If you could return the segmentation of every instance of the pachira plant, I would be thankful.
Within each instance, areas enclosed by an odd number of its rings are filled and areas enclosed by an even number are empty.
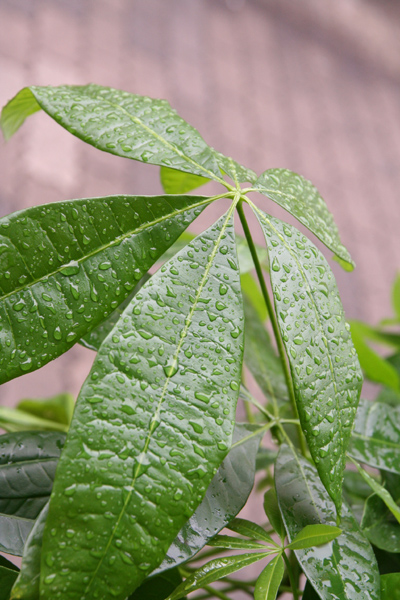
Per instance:
[[[0,383],[36,370],[80,342],[98,354],[75,403],[69,394],[41,400],[23,399],[15,410],[0,408],[0,426],[7,432],[0,437],[0,552],[23,557],[20,571],[5,557],[0,557],[0,600],[120,600],[142,598],[178,600],[199,589],[201,598],[229,599],[237,591],[264,600],[292,591],[293,597],[362,600],[394,597],[399,581],[400,415],[396,400],[359,403],[363,375],[328,260],[304,233],[268,214],[268,198],[290,213],[328,248],[343,267],[351,270],[354,266],[325,202],[311,183],[287,169],[268,169],[260,176],[208,146],[197,131],[176,114],[167,102],[94,85],[24,88],[3,108],[0,127],[8,140],[31,114],[43,110],[69,132],[102,151],[161,167],[162,196],[121,195],[70,200],[29,208],[0,219]],[[207,207],[223,199],[226,212],[197,238],[185,230]],[[250,495],[257,469],[264,474],[258,485],[264,492],[258,523],[237,517]],[[265,237],[265,247],[256,246],[247,218],[252,210]],[[210,180],[221,184],[220,194],[212,196],[188,194]],[[260,564],[257,579],[231,577],[236,571],[254,563]],[[247,422],[236,422],[237,400],[244,404]],[[235,218],[240,222],[244,236],[235,233]]]

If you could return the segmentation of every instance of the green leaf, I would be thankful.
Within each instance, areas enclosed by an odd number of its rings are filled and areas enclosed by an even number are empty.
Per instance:
[[[392,289],[392,303],[393,309],[398,321],[400,321],[400,273],[397,273]]]
[[[248,540],[225,535],[217,535],[208,542],[209,546],[213,547],[229,549],[241,549],[245,550],[254,549],[266,549],[266,545],[250,540]]]
[[[368,379],[377,383],[380,383],[396,391],[400,390],[400,381],[398,373],[392,365],[376,353],[365,341],[365,336],[363,330],[363,324],[356,321],[351,321],[351,333],[354,345],[358,355],[361,367]]]
[[[115,155],[161,166],[166,166],[223,182],[215,153],[204,141],[198,132],[177,115],[166,100],[154,100],[150,98],[96,85],[87,86],[31,87],[25,88],[10,101],[2,111],[1,122],[4,133],[8,138],[16,129],[16,124],[20,125],[28,115],[34,105],[34,101],[21,103],[21,94],[26,98],[30,93],[42,109],[68,131],[92,146]]]
[[[391,574],[381,575],[381,600],[400,600],[400,573],[389,573]]]
[[[253,183],[254,184],[257,179],[257,176],[255,172],[241,165],[231,158],[226,156],[221,153],[215,151],[218,163],[223,173],[227,174],[236,184],[247,182]]]
[[[251,271],[254,271],[254,264],[249,247],[245,238],[239,235],[236,235],[236,244],[241,274],[243,275]],[[255,244],[257,255],[260,263],[264,270],[268,271],[268,254],[266,248],[257,244]]]
[[[366,482],[371,488],[383,501],[387,507],[392,513],[400,524],[400,507],[396,503],[389,492],[382,486],[372,477],[354,461],[353,461],[356,466],[358,471],[363,478]]]
[[[321,479],[340,512],[342,476],[345,465],[345,454],[350,438],[353,421],[356,413],[362,381],[361,372],[333,275],[327,262],[320,252],[306,237],[293,227],[269,216],[253,206],[264,232],[271,263],[270,274],[278,323],[289,360],[300,421],[312,456],[316,464]]]
[[[275,488],[271,487],[264,495],[264,500],[263,505],[266,516],[267,516],[271,526],[278,535],[282,541],[286,538],[286,533],[281,514],[280,513],[277,497]]]
[[[302,596],[302,600],[320,600],[320,596],[317,593],[312,586],[308,580],[304,589],[304,591]]]
[[[318,524],[316,525],[307,525],[297,534],[295,536],[291,542],[287,547],[293,550],[297,550],[309,548],[326,544],[335,539],[342,533],[342,530],[335,526],[322,524]]]
[[[296,218],[341,259],[346,263],[350,269],[355,267],[347,249],[342,244],[339,236],[338,229],[331,214],[319,193],[312,183],[301,176],[287,169],[269,169],[258,178],[254,185],[255,189],[263,194],[281,206]]]
[[[16,571],[0,565],[0,600],[9,600],[9,596],[11,589],[18,574]]]
[[[263,469],[267,469],[274,464],[278,453],[274,450],[267,448],[261,447],[257,453],[256,462],[256,471]]]
[[[348,451],[352,458],[376,468],[400,474],[400,406],[392,406],[379,402],[372,402],[365,400],[361,400],[356,416],[355,425]]]
[[[22,561],[21,570],[13,587],[10,600],[39,600],[40,588],[40,568],[42,549],[42,542],[44,529],[48,511],[49,504],[47,503],[36,520],[34,525],[26,541]]]
[[[284,562],[282,556],[278,555],[269,562],[269,563],[261,573],[258,578],[255,587],[254,596],[254,600],[275,600],[284,574]]]
[[[15,556],[22,556],[24,545],[33,525],[33,520],[2,514],[0,512],[0,551]]]
[[[60,355],[103,320],[123,301],[143,275],[197,216],[210,201],[205,197],[165,196],[114,196],[61,202],[30,208],[0,219],[0,263],[2,276],[0,280],[0,316],[2,344],[0,363],[0,383],[38,368]]]
[[[101,599],[123,600],[159,565],[179,531],[203,499],[212,478],[230,447],[241,375],[243,347],[243,313],[232,215],[234,208],[233,204],[227,214],[191,243],[149,280],[135,297],[102,345],[79,396],[65,446],[58,466],[43,543],[41,592],[43,600],[65,594],[72,600],[92,595]],[[65,528],[59,528],[59,514],[64,515]],[[70,570],[66,577],[61,572],[67,565]],[[82,576],[89,577],[82,591]],[[94,515],[88,522],[86,514]],[[89,487],[87,481],[96,482]]]
[[[260,388],[274,408],[278,412],[278,403],[288,399],[288,392],[281,362],[276,353],[271,343],[270,337],[263,323],[260,319],[255,309],[244,295],[245,323],[245,352],[244,359],[246,364]]]
[[[233,446],[219,468],[210,485],[202,502],[181,530],[169,549],[166,556],[161,564],[153,573],[159,573],[190,560],[204,547],[211,538],[225,527],[239,512],[243,507],[253,487],[255,472],[255,461],[257,450],[263,434],[258,431],[258,427],[246,424],[236,424],[233,436]]]
[[[178,600],[189,593],[212,583],[260,560],[268,556],[271,552],[256,552],[215,559],[207,563],[198,569],[185,580],[168,598],[168,600]]]
[[[71,421],[75,403],[75,401],[72,395],[68,393],[63,393],[44,399],[25,399],[19,402],[17,406],[17,409],[46,420],[57,422],[64,425],[69,426]]]
[[[342,600],[379,600],[379,574],[373,551],[368,541],[362,533],[345,502],[340,526],[342,534],[326,546],[294,551],[305,574],[323,600],[331,600],[336,597]],[[283,445],[278,456],[275,469],[276,488],[280,507],[290,542],[306,525],[321,524],[336,525],[335,505],[330,498],[320,480],[316,469],[305,459],[298,456],[294,449]]]
[[[244,303],[251,303],[251,304],[255,310],[258,317],[263,324],[267,318],[267,311],[263,296],[259,287],[254,278],[251,274],[247,272],[241,275],[241,285],[244,301]]]
[[[68,426],[55,421],[52,421],[35,416],[30,413],[21,410],[4,407],[0,407],[0,428],[8,432],[31,431],[56,431],[67,432]]]
[[[4,557],[5,556],[0,555],[0,566],[2,566],[15,571],[18,572],[19,572],[19,568],[13,563]]]
[[[2,110],[0,120],[0,124],[5,140],[9,140],[12,136],[21,126],[27,117],[42,109],[29,89],[30,88],[24,88],[11,100],[7,104]]]
[[[394,553],[400,553],[400,525],[387,508],[385,504],[377,494],[372,494],[366,501],[361,523],[361,527],[367,537],[374,545],[383,550]]]
[[[262,540],[269,543],[276,544],[268,533],[264,529],[264,528],[257,524],[248,520],[240,518],[237,518],[231,521],[227,527],[228,529],[241,535],[249,537],[256,540]]]
[[[211,179],[165,167],[161,167],[160,172],[160,179],[164,192],[168,194],[185,194],[205,184]]]
[[[177,588],[182,582],[182,578],[177,567],[157,576],[146,579],[142,585],[127,599],[129,600],[163,600]]]

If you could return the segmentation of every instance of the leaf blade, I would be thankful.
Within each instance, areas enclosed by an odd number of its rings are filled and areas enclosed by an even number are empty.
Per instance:
[[[317,525],[306,525],[293,539],[287,547],[293,550],[305,549],[316,546],[323,545],[337,538],[342,532],[340,528],[330,525],[321,524]]]
[[[254,593],[254,600],[275,600],[284,574],[284,562],[282,556],[278,555],[270,561],[263,571],[262,571],[257,580]]]

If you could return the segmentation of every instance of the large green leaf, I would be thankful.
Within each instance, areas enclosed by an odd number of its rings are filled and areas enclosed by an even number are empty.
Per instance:
[[[400,525],[386,506],[382,499],[376,494],[372,494],[366,501],[361,523],[361,527],[368,538],[374,545],[383,550],[394,553],[400,553]]]
[[[64,352],[112,312],[124,299],[143,275],[196,217],[209,202],[208,198],[177,196],[113,196],[61,202],[26,209],[0,220],[0,328],[1,338],[0,383],[41,367]]]
[[[358,403],[362,380],[361,372],[333,275],[327,262],[317,248],[298,230],[264,213],[253,206],[265,235],[271,266],[270,272],[278,323],[289,360],[300,421],[312,456],[316,464],[320,478],[340,511],[342,476],[345,465],[345,456]]]
[[[13,569],[8,568],[4,566],[0,565],[0,600],[9,600],[9,595],[14,582],[18,575],[18,573]]]
[[[11,596],[11,600],[39,600],[40,588],[40,565],[41,561],[43,533],[48,512],[49,505],[47,503],[36,520],[34,525],[26,541],[20,572],[12,590]]]
[[[235,249],[232,206],[226,214],[160,269],[135,297],[101,347],[88,378],[81,390],[63,452],[58,466],[43,543],[41,592],[43,600],[66,594],[70,600],[94,597],[101,599],[124,599],[159,565],[179,531],[201,502],[212,478],[230,447],[241,375],[243,348],[243,311],[240,293],[240,278]],[[60,514],[65,515],[61,528]]]
[[[171,107],[167,101],[154,99],[96,85],[87,86],[31,87],[22,89],[3,109],[0,121],[5,137],[9,138],[30,114],[41,108],[67,130],[87,143],[112,154],[152,164],[169,167],[223,182],[215,151],[206,144],[198,132],[184,121]]]
[[[296,173],[286,169],[269,169],[259,176],[254,185],[255,189],[281,206],[302,223],[342,260],[352,269],[354,264],[349,253],[341,242],[336,224],[322,197],[312,183]]]
[[[400,573],[392,573],[381,576],[381,600],[400,600]]]
[[[379,402],[372,402],[365,400],[361,400],[356,416],[355,425],[348,451],[351,456],[361,462],[376,468],[400,474],[400,406],[392,406]]]
[[[232,448],[220,466],[211,483],[202,502],[191,517],[183,527],[169,549],[163,561],[154,573],[159,573],[188,561],[202,549],[212,537],[221,531],[239,512],[244,506],[254,484],[255,468],[255,463],[258,447],[263,434],[257,432],[258,428],[253,425],[237,424],[234,431]]]
[[[305,574],[323,600],[332,600],[332,598],[343,600],[379,600],[379,575],[373,551],[368,541],[364,536],[346,504],[343,504],[343,511],[340,527],[343,533],[332,542],[323,546],[294,551]],[[306,526],[312,524],[321,524],[336,525],[335,506],[321,483],[316,469],[306,459],[299,457],[291,447],[283,445],[278,456],[275,471],[276,487],[280,507],[290,541]]]

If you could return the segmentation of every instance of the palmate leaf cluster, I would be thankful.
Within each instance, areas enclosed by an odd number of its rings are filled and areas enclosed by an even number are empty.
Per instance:
[[[398,337],[384,325],[375,329],[353,322],[352,330],[365,374],[386,386],[376,403],[359,402],[362,372],[329,263],[303,231],[267,214],[268,199],[280,205],[322,242],[348,271],[354,266],[325,203],[312,183],[286,169],[269,169],[260,176],[210,147],[166,102],[93,85],[25,88],[6,105],[0,118],[4,136],[8,140],[29,116],[41,109],[72,134],[103,151],[161,167],[162,196],[125,195],[71,200],[30,208],[0,219],[0,379],[2,383],[38,369],[80,342],[97,354],[75,405],[68,393],[51,399],[21,401],[16,410],[0,408],[0,426],[8,432],[0,437],[0,552],[23,557],[20,571],[4,557],[0,558],[0,600],[78,599],[117,600],[144,598],[177,600],[199,589],[205,597],[229,598],[238,588],[260,600],[270,600],[290,589],[297,600],[301,571],[308,577],[303,598],[363,600],[394,597],[399,569],[383,570],[384,555],[400,553],[399,465],[398,360],[372,359],[369,338],[398,348]],[[262,470],[267,527],[236,517],[248,499],[257,469]],[[226,213],[196,238],[185,230],[207,207],[221,199]],[[264,234],[265,248],[255,245],[246,219],[252,210]],[[237,570],[261,561],[256,582],[231,578]],[[217,196],[187,194],[211,180],[222,185]],[[245,385],[249,371],[265,398],[256,400]],[[245,404],[248,423],[235,422],[238,398]],[[258,447],[268,431],[278,446],[276,452]],[[392,294],[399,319],[399,283]],[[363,470],[359,462],[380,470],[381,476]],[[238,216],[245,236],[234,233]],[[345,470],[347,461],[356,462],[357,470]],[[218,579],[224,587],[212,587]]]

